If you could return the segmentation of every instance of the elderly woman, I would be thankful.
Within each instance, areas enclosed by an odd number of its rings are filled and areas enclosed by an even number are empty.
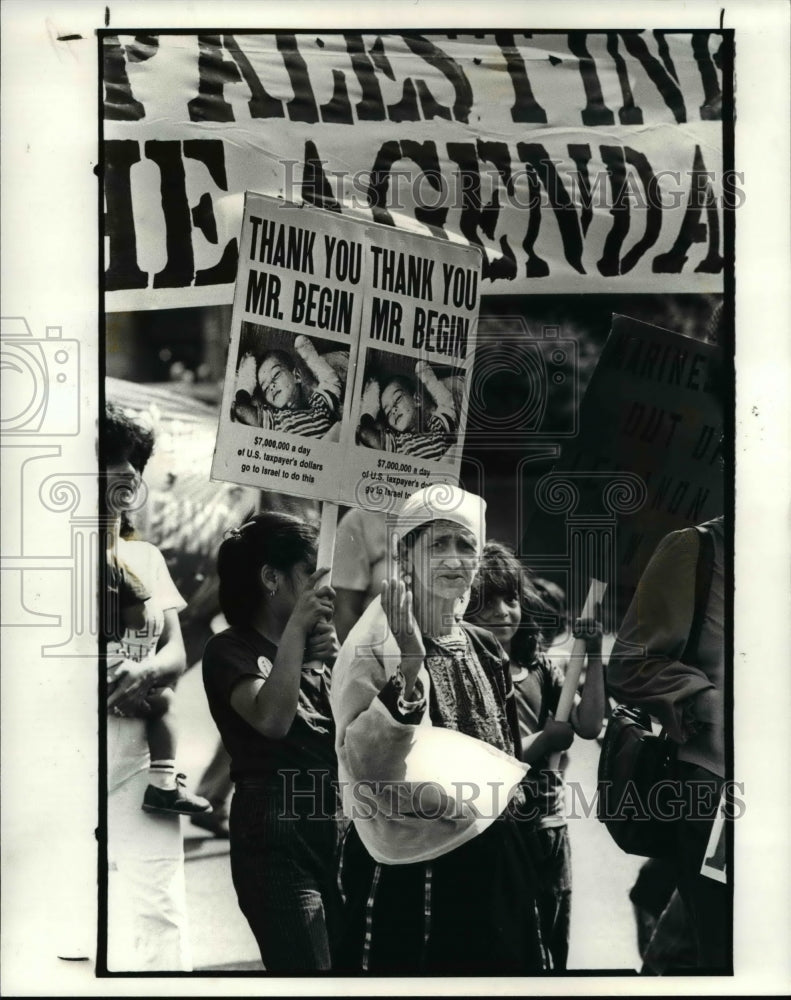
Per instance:
[[[360,970],[378,974],[527,974],[547,967],[535,906],[534,882],[518,825],[518,810],[524,799],[519,783],[526,769],[514,756],[518,730],[507,659],[490,632],[460,621],[460,606],[476,574],[485,534],[485,504],[480,498],[454,487],[437,485],[412,494],[397,519],[398,568],[347,638],[335,666],[332,703],[337,729],[336,742],[345,813],[353,822],[344,841],[339,878],[346,902],[346,931],[337,971]]]

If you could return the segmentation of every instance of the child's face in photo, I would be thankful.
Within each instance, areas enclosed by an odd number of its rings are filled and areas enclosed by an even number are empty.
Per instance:
[[[259,369],[258,376],[259,384],[267,404],[275,409],[292,408],[297,405],[299,393],[299,380],[295,373],[279,358],[266,358],[262,363]]]
[[[489,598],[481,609],[474,614],[471,619],[474,623],[486,628],[502,643],[509,643],[514,636],[521,622],[521,609],[518,595],[509,595],[497,594]]]
[[[395,431],[402,432],[415,429],[417,424],[417,407],[414,395],[398,382],[394,381],[386,386],[382,393],[381,400],[381,405],[387,424]]]

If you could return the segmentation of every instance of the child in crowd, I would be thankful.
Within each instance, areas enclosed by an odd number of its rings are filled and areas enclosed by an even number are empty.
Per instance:
[[[255,426],[310,437],[322,438],[339,421],[342,390],[341,379],[330,363],[319,354],[311,341],[302,334],[294,340],[294,348],[317,383],[313,391],[308,391],[292,356],[287,351],[273,350],[267,352],[255,371],[256,360],[252,354],[244,355],[239,366],[237,384],[249,386],[237,391],[232,414],[235,420]],[[255,378],[249,378],[254,370]]]
[[[177,735],[173,719],[174,690],[166,685],[152,688],[137,700],[132,717],[146,719],[146,738],[151,759],[149,784],[144,794],[142,809],[152,813],[198,815],[212,812],[209,801],[189,791],[183,784],[183,776],[175,774]],[[108,656],[108,697],[112,694],[118,682],[114,677],[116,668],[126,659],[130,658],[129,639],[147,631],[146,604],[152,595],[130,568],[108,552],[106,581],[108,600],[104,613],[106,617],[104,625]]]
[[[102,633],[107,642],[120,643],[127,629],[135,631],[145,626],[144,604],[152,597],[149,591],[138,577],[112,553],[108,550],[107,554],[105,587],[106,601],[103,610]]]
[[[433,402],[434,409],[429,416],[421,404],[421,394],[412,379],[404,376],[394,376],[387,381],[380,394],[379,383],[375,378],[368,381],[363,393],[360,422],[357,435],[358,442],[370,447],[420,458],[441,459],[453,442],[457,426],[457,420],[452,393],[435,374],[428,362],[421,360],[415,364],[415,374],[421,387]],[[386,426],[383,430],[376,420],[381,409]]]
[[[581,698],[577,698],[568,723],[553,719],[565,677],[544,653],[540,622],[551,615],[516,556],[506,546],[494,541],[485,544],[481,568],[474,584],[466,617],[471,621],[490,630],[509,654],[522,746],[522,759],[532,767],[524,782],[533,819],[526,827],[527,839],[539,882],[537,898],[544,942],[550,954],[554,971],[564,970],[567,964],[571,897],[571,855],[565,815],[565,788],[562,771],[549,768],[549,754],[568,748],[575,734],[593,740],[601,729],[605,698],[601,654],[602,637],[599,622],[577,619],[574,633],[585,639],[587,652],[587,679]]]

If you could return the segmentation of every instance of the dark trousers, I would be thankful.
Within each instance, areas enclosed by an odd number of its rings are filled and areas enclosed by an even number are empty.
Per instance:
[[[536,877],[536,897],[541,924],[542,937],[550,958],[552,971],[561,971],[567,969],[571,907],[571,849],[567,825],[526,830],[527,845]]]
[[[676,825],[676,861],[679,891],[688,912],[695,936],[698,953],[698,968],[729,975],[732,971],[732,957],[730,951],[732,921],[729,886],[699,873],[717,810],[723,781],[704,768],[683,762],[677,764],[679,778],[685,787],[685,801],[699,804],[690,816],[680,820]],[[695,794],[689,794],[694,787]]]
[[[306,808],[304,801],[290,800],[286,804],[280,783],[245,780],[237,783],[231,804],[230,823],[230,854],[232,878],[239,904],[257,941],[265,968],[270,972],[305,972],[331,969],[333,940],[337,934],[341,900],[337,888],[337,853],[341,827],[329,808]]]
[[[344,936],[336,970],[343,973],[366,972],[377,975],[422,974],[449,975],[525,975],[545,970],[547,963],[536,905],[534,879],[520,824],[512,818],[499,818],[483,833],[433,862],[398,865],[377,865],[366,851],[353,826],[348,829],[342,852],[341,880],[345,896]]]

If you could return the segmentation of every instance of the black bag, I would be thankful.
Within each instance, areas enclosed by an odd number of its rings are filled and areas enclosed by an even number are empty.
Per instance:
[[[653,735],[649,714],[633,707],[618,704],[609,719],[599,762],[598,781],[597,818],[604,823],[618,846],[627,853],[656,858],[667,857],[673,852],[674,823],[660,818],[673,816],[671,800],[678,795],[673,782],[675,746],[665,735]]]
[[[608,721],[598,767],[597,819],[605,825],[616,844],[627,853],[654,858],[668,857],[673,851],[675,832],[673,800],[679,792],[674,780],[675,744],[664,734],[654,735],[649,714],[637,707],[621,704],[614,709]],[[681,661],[694,663],[710,588],[714,557],[713,540],[709,531],[699,525],[700,545],[695,584],[695,610],[688,640]]]

